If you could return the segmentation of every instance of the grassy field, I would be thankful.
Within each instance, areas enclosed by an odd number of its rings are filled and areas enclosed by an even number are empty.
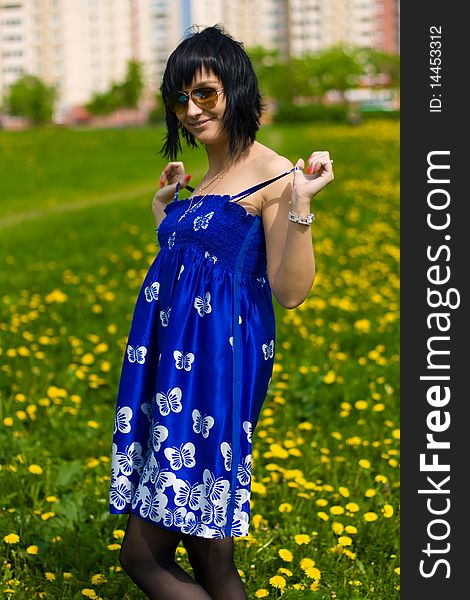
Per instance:
[[[1,597],[116,600],[144,598],[119,567],[118,550],[127,518],[107,515],[112,425],[120,369],[135,299],[146,271],[158,250],[150,201],[165,161],[158,153],[163,132],[156,128],[95,131],[56,129],[27,132],[0,132],[0,251],[2,255],[0,333],[0,506]],[[312,227],[318,275],[308,299],[297,309],[288,311],[275,302],[277,321],[277,353],[273,379],[254,438],[254,475],[250,537],[236,541],[236,559],[250,598],[396,599],[399,592],[399,124],[385,121],[351,126],[314,125],[264,128],[258,138],[294,162],[314,150],[328,149],[334,159],[336,179],[312,204],[317,219]],[[204,172],[204,153],[187,151],[183,158],[196,183]],[[177,560],[189,567],[182,547]]]

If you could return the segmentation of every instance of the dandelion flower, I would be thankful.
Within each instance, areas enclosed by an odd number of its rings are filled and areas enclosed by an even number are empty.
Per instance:
[[[92,585],[98,585],[104,583],[108,582],[107,581],[106,577],[103,574],[99,573],[97,574],[96,574],[91,577],[91,581]]]
[[[284,512],[288,512],[288,513],[292,512],[293,508],[291,504],[289,503],[281,503],[279,506],[279,512],[283,513]]]
[[[297,534],[299,535],[295,535],[294,539],[296,544],[299,545],[307,544],[311,541],[311,537],[309,535],[305,534]]]
[[[10,544],[16,544],[20,541],[20,537],[16,534],[14,533],[10,533],[3,538],[5,543]]]
[[[354,502],[351,502],[346,505],[346,509],[350,512],[357,512],[361,509],[360,508],[358,504]]]
[[[26,552],[29,554],[33,555],[37,555],[38,553],[38,546],[36,545],[31,545],[27,547]]]
[[[312,579],[319,580],[321,577],[321,573],[319,569],[317,567],[313,566],[305,570],[305,574],[310,578]]]
[[[369,469],[371,468],[371,464],[369,460],[367,459],[360,459],[358,462],[359,466],[364,469]]]
[[[32,464],[28,467],[28,471],[33,474],[37,475],[41,475],[43,473],[43,469],[38,465],[36,464]]]
[[[293,554],[287,549],[280,549],[278,552],[280,558],[286,562],[292,562],[293,558]]]
[[[338,539],[338,544],[341,546],[347,546],[352,545],[352,539],[348,536],[340,536]]]
[[[389,518],[393,516],[394,512],[393,506],[392,506],[389,504],[385,504],[382,509],[383,514],[385,518]]]
[[[300,564],[301,569],[305,571],[306,570],[309,568],[313,567],[315,565],[315,561],[307,557],[304,557],[306,558],[301,559]]]
[[[108,550],[112,551],[116,551],[120,549],[121,547],[121,545],[117,543],[112,543],[114,544],[109,544],[107,547]]]
[[[267,589],[261,588],[262,589],[258,589],[255,593],[255,597],[258,598],[264,598],[269,596],[269,592]]]
[[[285,578],[279,575],[275,575],[269,579],[269,582],[272,587],[279,589],[284,589],[286,586],[286,582]]]
[[[344,487],[345,486],[340,486],[338,489],[339,493],[344,497],[347,498],[350,496],[350,492],[349,492],[348,488]]]
[[[358,531],[356,527],[352,525],[348,525],[345,527],[345,531],[350,534],[356,534]]]
[[[81,592],[83,596],[84,596],[93,600],[97,600],[98,598],[97,594],[96,593],[93,589],[85,588],[81,590]]]
[[[317,514],[319,518],[325,521],[327,521],[329,519],[329,515],[327,513],[323,512],[318,512]]]
[[[125,533],[124,530],[118,529],[113,531],[113,537],[118,540],[123,539]]]
[[[364,520],[367,522],[372,522],[376,520],[377,520],[378,517],[376,513],[374,512],[368,512],[364,514]]]
[[[293,573],[291,570],[284,567],[280,567],[278,570],[278,573],[280,573],[289,577],[290,577],[294,574]]]
[[[339,515],[344,513],[345,511],[345,510],[342,506],[338,505],[337,505],[330,507],[330,512],[334,515]]]
[[[50,572],[45,572],[44,575],[46,579],[46,580],[50,582],[55,581],[56,577],[56,576],[54,573]]]
[[[3,420],[3,422],[4,426],[9,427],[11,427],[13,425],[13,421],[14,422],[12,417],[5,417]]]

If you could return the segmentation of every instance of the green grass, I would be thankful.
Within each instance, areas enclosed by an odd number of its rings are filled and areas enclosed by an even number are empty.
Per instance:
[[[110,449],[114,407],[121,364],[133,306],[145,272],[158,249],[150,201],[164,163],[158,152],[163,133],[154,128],[97,131],[49,129],[26,132],[0,132],[2,197],[0,208],[0,252],[5,258],[1,270],[0,365],[0,473],[2,598],[83,599],[82,591],[107,600],[144,597],[120,569],[116,549],[126,518],[107,515]],[[325,125],[265,127],[258,138],[294,162],[314,150],[329,149],[334,161],[336,179],[312,204],[317,219],[312,227],[318,274],[312,293],[301,306],[290,312],[275,303],[278,327],[275,372],[255,436],[253,498],[251,536],[236,542],[236,557],[251,600],[259,589],[268,589],[270,598],[394,599],[399,597],[399,436],[399,134],[398,123],[376,121],[356,126]],[[204,171],[204,152],[185,152],[185,165],[196,183]],[[271,577],[284,577],[285,590],[273,587]],[[299,562],[307,557],[316,563],[308,572]],[[308,535],[308,544],[297,545],[295,535]],[[187,568],[187,557],[181,553],[178,560]],[[30,546],[37,546],[37,554],[27,553]]]

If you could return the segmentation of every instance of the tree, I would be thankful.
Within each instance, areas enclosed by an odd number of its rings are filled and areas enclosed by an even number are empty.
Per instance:
[[[112,113],[116,109],[124,107],[129,108],[137,108],[144,86],[142,67],[141,63],[132,60],[128,62],[126,75],[124,81],[117,83],[113,83],[108,91],[94,94],[86,106],[87,110],[92,114],[105,115]]]
[[[37,125],[51,122],[54,109],[54,105],[57,98],[57,91],[55,87],[46,85],[42,80],[35,76],[26,74],[11,85],[6,100],[6,110],[12,115],[26,117],[32,124]]]

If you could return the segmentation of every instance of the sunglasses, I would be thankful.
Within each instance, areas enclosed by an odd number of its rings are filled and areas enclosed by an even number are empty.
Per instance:
[[[206,87],[193,89],[189,92],[179,91],[174,92],[168,96],[166,103],[170,110],[177,114],[183,113],[187,108],[190,98],[199,108],[206,109],[211,109],[215,107],[218,101],[218,95],[224,88],[217,89]]]

